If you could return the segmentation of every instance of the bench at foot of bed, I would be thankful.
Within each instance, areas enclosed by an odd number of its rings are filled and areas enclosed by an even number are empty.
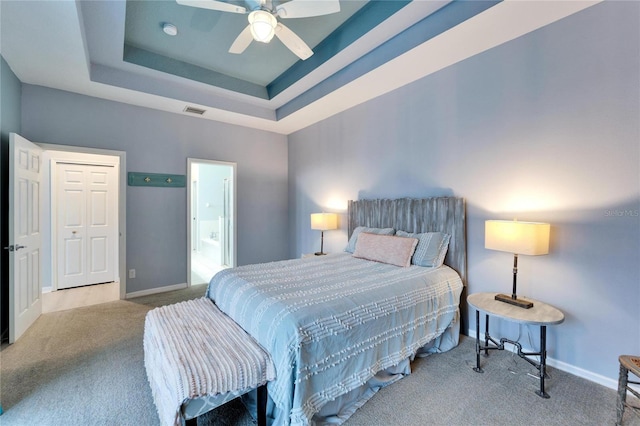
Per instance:
[[[275,380],[275,369],[268,353],[236,323],[218,309],[210,299],[201,298],[153,309],[147,313],[143,341],[145,366],[154,401],[162,425],[195,424],[196,417],[254,389],[258,389],[258,425],[266,425],[267,382]]]

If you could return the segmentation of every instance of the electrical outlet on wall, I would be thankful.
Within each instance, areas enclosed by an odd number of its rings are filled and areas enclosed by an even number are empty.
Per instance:
[[[129,278],[132,279],[136,277],[136,270],[134,269],[129,269]]]

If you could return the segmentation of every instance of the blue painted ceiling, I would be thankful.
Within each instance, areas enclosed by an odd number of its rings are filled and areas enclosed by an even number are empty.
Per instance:
[[[203,116],[243,123],[255,118],[261,128],[272,128],[284,116],[315,99],[335,90],[334,82],[323,88],[321,83],[337,75],[345,76],[344,69],[390,40],[401,37],[403,32],[453,3],[449,0],[419,1],[395,0],[340,0],[341,12],[310,18],[292,18],[280,20],[313,49],[314,54],[306,60],[300,60],[275,37],[269,44],[254,42],[240,55],[229,54],[228,50],[233,41],[247,25],[247,15],[216,11],[182,5],[173,0],[112,0],[108,1],[76,1],[84,37],[91,82],[163,98],[158,105],[173,110],[180,104],[169,105],[165,100],[172,99],[208,111]],[[178,34],[172,38],[162,31],[163,23],[170,23],[178,27]],[[386,61],[404,52],[402,45],[395,53],[388,51],[382,56]],[[364,68],[357,66],[355,75],[372,70],[366,63]],[[157,104],[152,98],[140,99],[143,105]],[[493,5],[495,1],[472,2]],[[477,12],[483,8],[471,7]],[[312,2],[324,0],[301,0]]]
[[[323,16],[280,20],[304,40],[315,53],[305,65],[276,38],[267,44],[254,42],[241,54],[232,54],[227,51],[237,36],[247,25],[247,15],[205,9],[181,5],[173,1],[145,0],[128,0],[126,4],[126,15],[124,45],[124,61],[248,95],[269,99],[281,92],[307,73],[329,59],[408,3],[408,1],[385,1],[349,0],[341,2],[340,12]],[[171,23],[179,29],[175,37],[165,34],[162,29],[163,23]],[[233,4],[244,5],[240,0]]]
[[[209,10],[181,5],[174,0],[127,0],[123,1],[83,1],[78,3],[84,26],[92,82],[113,86],[182,101],[198,106],[234,114],[277,122],[307,106],[430,39],[439,35],[497,4],[499,0],[473,1],[429,0],[340,0],[340,13],[308,18],[282,19],[283,23],[302,38],[315,52],[308,60],[300,60],[275,37],[269,44],[254,42],[240,55],[227,53],[237,35],[247,26],[247,15]],[[163,23],[170,23],[178,27],[178,34],[172,38],[162,31]]]

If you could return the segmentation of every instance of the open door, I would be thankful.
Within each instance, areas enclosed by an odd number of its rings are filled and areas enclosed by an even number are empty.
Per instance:
[[[217,272],[236,265],[236,235],[235,231],[236,215],[236,163],[202,159],[188,158],[187,168],[189,185],[188,196],[188,232],[189,244],[188,256],[189,268],[188,281],[189,285],[208,283]]]
[[[41,247],[42,243],[41,226],[41,208],[40,208],[42,149],[19,135],[11,133],[9,147],[9,246],[5,248],[10,252],[9,261],[9,343],[13,343],[32,325],[42,312]]]

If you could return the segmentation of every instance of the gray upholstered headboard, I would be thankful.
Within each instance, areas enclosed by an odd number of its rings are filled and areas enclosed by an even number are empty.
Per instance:
[[[451,235],[448,251],[444,263],[458,272],[466,287],[466,223],[465,202],[463,198],[457,197],[434,197],[430,198],[415,199],[409,198],[399,199],[349,200],[348,205],[348,232],[349,238],[357,226],[375,227],[380,228],[388,227],[409,232],[444,232]]]

